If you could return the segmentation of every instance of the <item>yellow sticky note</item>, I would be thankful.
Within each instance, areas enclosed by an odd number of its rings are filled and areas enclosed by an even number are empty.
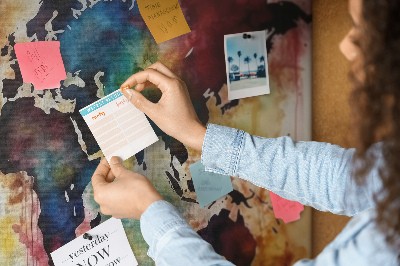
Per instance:
[[[141,14],[145,22],[153,36],[157,44],[171,39],[182,35],[190,32],[190,29],[185,19],[179,4],[178,0],[137,0],[138,7]]]

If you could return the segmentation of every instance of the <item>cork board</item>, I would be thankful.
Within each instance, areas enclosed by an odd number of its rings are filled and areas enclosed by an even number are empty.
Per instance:
[[[332,143],[348,148],[353,147],[353,142],[348,138],[350,121],[350,108],[348,103],[351,85],[347,77],[350,64],[341,53],[339,49],[339,43],[351,28],[351,19],[348,13],[348,0],[342,0],[333,1],[325,0],[315,0],[313,3],[313,94],[312,101],[313,105],[312,118],[313,126],[312,128],[313,140]],[[342,229],[348,221],[348,217],[313,210],[312,227],[313,239],[313,257],[317,256],[329,242],[331,242]]]

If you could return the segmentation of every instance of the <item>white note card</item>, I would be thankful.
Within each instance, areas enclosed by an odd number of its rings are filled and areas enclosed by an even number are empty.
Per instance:
[[[129,266],[134,266],[138,265],[137,261],[128,242],[121,220],[112,218],[104,222],[87,232],[93,239],[84,239],[82,235],[53,252],[51,254],[55,266]]]
[[[106,158],[108,162],[112,156],[119,156],[123,161],[127,159],[145,148],[159,140],[152,128],[144,113],[139,110],[118,90],[80,110],[81,114],[88,126]]]

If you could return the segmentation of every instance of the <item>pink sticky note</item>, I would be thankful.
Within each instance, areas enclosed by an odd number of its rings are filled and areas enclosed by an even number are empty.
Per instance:
[[[276,218],[280,218],[286,223],[287,223],[300,219],[300,213],[304,210],[304,206],[298,202],[292,201],[287,200],[271,192],[270,191],[270,196],[272,205],[275,215]]]
[[[40,90],[58,88],[60,87],[60,81],[66,79],[66,73],[60,51],[60,42],[56,41],[39,41],[41,42],[17,43],[14,47],[24,82],[27,83],[33,83],[35,89]]]

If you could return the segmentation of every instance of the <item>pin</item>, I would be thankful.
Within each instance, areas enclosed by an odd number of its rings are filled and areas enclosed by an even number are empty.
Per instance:
[[[244,39],[250,39],[251,37],[251,35],[249,34],[244,33],[243,36]]]
[[[84,233],[83,236],[84,239],[92,240],[93,238],[90,234],[86,233]]]

